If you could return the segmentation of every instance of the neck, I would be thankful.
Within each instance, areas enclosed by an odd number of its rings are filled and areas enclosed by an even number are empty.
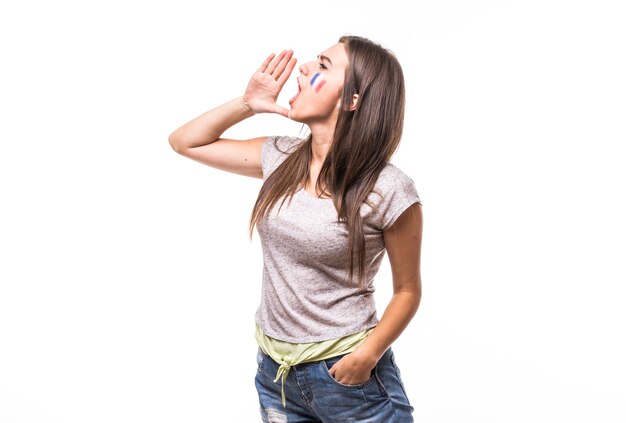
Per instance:
[[[326,126],[324,127],[310,127],[312,139],[311,145],[312,151],[312,165],[318,164],[320,166],[324,161],[333,142],[334,128],[330,128]]]

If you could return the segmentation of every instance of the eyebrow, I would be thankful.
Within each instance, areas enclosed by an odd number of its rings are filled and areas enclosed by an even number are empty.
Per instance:
[[[323,55],[318,55],[318,58],[322,60],[326,61],[332,66],[333,66],[332,62],[327,56]]]

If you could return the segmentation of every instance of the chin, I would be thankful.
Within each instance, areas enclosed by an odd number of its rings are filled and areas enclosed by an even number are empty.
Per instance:
[[[298,112],[293,112],[293,110],[290,110],[288,116],[290,120],[297,122],[304,123],[300,118],[297,113]]]
[[[291,120],[301,123],[307,123],[309,119],[300,112],[295,108],[291,108],[288,115]]]
[[[337,113],[334,113],[335,111],[328,112],[323,110],[323,112],[310,110],[303,111],[296,108],[291,108],[289,114],[289,118],[294,121],[305,124],[312,124],[325,122],[332,121],[336,121],[337,117]]]

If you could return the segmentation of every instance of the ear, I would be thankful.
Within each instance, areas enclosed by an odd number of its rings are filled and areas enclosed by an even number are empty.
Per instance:
[[[359,96],[358,94],[354,94],[352,98],[352,100],[351,104],[349,108],[349,111],[353,111],[356,110],[358,104]],[[340,109],[341,107],[341,98],[340,98],[337,103],[337,109]]]
[[[349,110],[352,111],[356,110],[358,104],[359,96],[358,94],[354,94],[352,98],[352,101]]]

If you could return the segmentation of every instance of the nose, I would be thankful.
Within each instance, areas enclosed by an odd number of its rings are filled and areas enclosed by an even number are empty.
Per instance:
[[[308,71],[307,65],[309,64],[307,63],[305,63],[299,66],[299,72],[304,75],[307,75]]]

